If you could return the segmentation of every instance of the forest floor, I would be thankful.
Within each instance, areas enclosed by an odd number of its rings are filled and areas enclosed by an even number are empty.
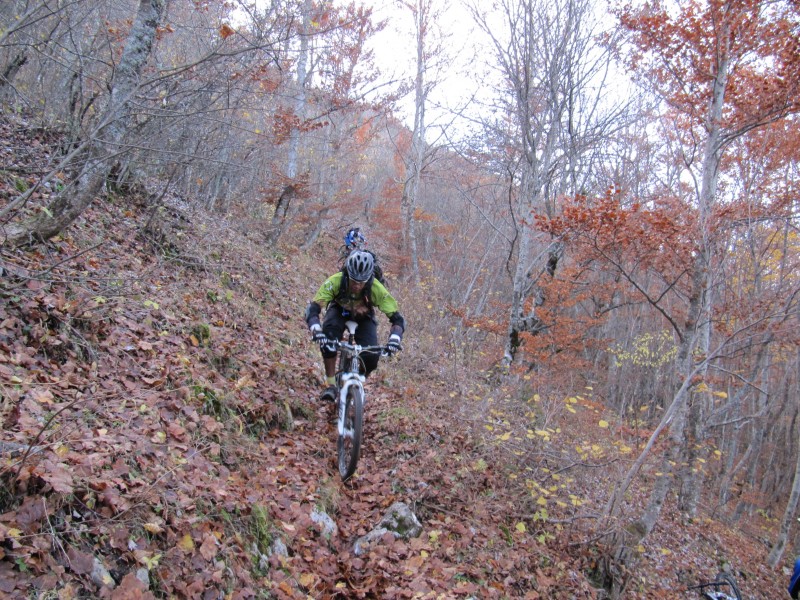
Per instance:
[[[363,455],[356,476],[342,484],[335,465],[335,435],[328,406],[319,402],[322,374],[318,351],[310,342],[301,314],[317,287],[335,268],[336,241],[325,239],[310,254],[268,246],[260,229],[245,218],[220,218],[176,197],[128,189],[100,200],[68,230],[46,244],[0,253],[0,598],[599,598],[590,575],[603,555],[600,519],[609,492],[636,455],[643,439],[623,427],[578,376],[566,380],[561,389],[538,389],[527,378],[497,377],[475,368],[480,349],[460,347],[439,332],[443,316],[428,297],[389,279],[409,324],[401,355],[383,362],[369,382]],[[787,569],[769,570],[765,562],[776,524],[763,509],[726,526],[726,513],[706,497],[700,515],[688,522],[668,503],[657,528],[634,553],[639,557],[624,598],[692,598],[686,589],[729,565],[747,599],[786,598]],[[18,121],[0,121],[0,197],[3,203],[34,183],[55,153],[56,137]],[[373,529],[392,503],[408,503],[424,526],[421,536],[407,540],[386,536],[356,556],[353,542]],[[626,511],[638,511],[646,496],[648,466],[626,498]],[[332,517],[337,530],[326,533],[314,518],[320,512]],[[30,211],[49,197],[45,187],[31,200]],[[286,553],[275,551],[277,539],[285,543]]]

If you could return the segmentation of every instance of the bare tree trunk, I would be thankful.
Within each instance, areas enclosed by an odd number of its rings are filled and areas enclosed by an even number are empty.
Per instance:
[[[496,240],[499,236],[499,232],[495,230],[491,237],[486,239],[486,247],[477,266],[475,266],[473,274],[469,284],[464,292],[460,302],[461,305],[466,305],[483,270],[487,259],[490,255],[489,249],[494,245]],[[468,310],[469,315],[474,316],[475,312]],[[485,293],[481,295],[485,297],[489,295]]]
[[[743,482],[745,486],[751,489],[755,488],[758,482],[758,477],[759,457],[763,445],[764,435],[763,429],[758,427],[751,427],[748,451],[747,471]],[[745,512],[749,514],[752,510],[752,505],[750,501],[745,498],[740,498],[733,515],[734,522],[738,521]]]
[[[800,500],[800,453],[798,451],[795,466],[794,476],[790,496],[784,512],[779,533],[767,560],[770,567],[775,568],[781,559],[786,546],[791,527],[795,519],[795,515],[798,504]],[[797,427],[795,430],[795,437],[798,437]]]
[[[284,176],[285,182],[274,212],[268,238],[272,243],[276,242],[282,234],[292,213],[297,195],[297,179],[301,137],[299,124],[305,119],[307,99],[307,84],[309,76],[309,47],[313,4],[312,0],[304,0],[302,10],[302,29],[300,33],[300,46],[296,70],[295,91],[293,111],[293,117],[297,120],[290,125],[288,154]]]
[[[318,184],[320,201],[319,206],[312,218],[311,230],[306,233],[305,240],[300,246],[301,250],[308,251],[321,235],[335,199],[337,187],[339,169],[338,162],[339,158],[338,154],[341,147],[340,141],[334,139],[334,128],[330,127],[325,130],[323,149],[318,161],[324,167],[320,170]]]
[[[14,56],[5,66],[0,74],[0,99],[6,99],[10,96],[10,92],[13,88],[13,81],[15,76],[27,61],[27,54],[22,51],[18,51]]]
[[[427,80],[431,62],[442,57],[442,49],[437,44],[437,40],[433,38],[433,29],[440,14],[433,9],[434,0],[415,0],[411,2],[404,2],[405,6],[410,9],[414,18],[414,31],[416,43],[415,104],[414,120],[410,153],[406,160],[407,172],[401,199],[401,208],[403,219],[405,252],[410,258],[410,277],[413,283],[417,284],[419,280],[419,261],[415,217],[416,207],[420,198],[421,180],[427,156],[426,139],[427,126],[425,121],[427,97],[438,82]]]
[[[57,234],[72,223],[94,200],[101,190],[118,154],[122,151],[121,144],[128,128],[128,118],[131,112],[130,103],[139,85],[140,74],[150,55],[158,27],[161,21],[167,0],[140,0],[135,20],[127,39],[123,53],[112,82],[110,99],[100,123],[89,141],[85,153],[80,156],[83,166],[77,177],[57,195],[49,207],[30,221],[10,230],[4,243],[12,245],[24,244],[30,241],[47,239]]]
[[[35,23],[48,17],[56,16],[61,12],[74,4],[78,4],[84,0],[75,0],[55,3],[57,6],[52,6],[53,3],[43,0],[33,2],[25,2],[25,12],[21,14],[13,12],[19,7],[7,2],[8,6],[4,7],[0,11],[5,10],[9,11],[4,15],[7,19],[13,14],[13,18],[8,20],[9,25],[4,29],[0,31],[0,46],[4,45],[6,41],[19,32],[34,25]]]
[[[572,189],[578,182],[578,166],[594,145],[600,145],[604,130],[615,117],[599,110],[598,91],[587,84],[603,70],[604,58],[587,59],[598,48],[592,44],[598,33],[593,27],[592,3],[584,0],[506,0],[498,3],[506,36],[498,35],[498,22],[488,22],[486,15],[474,5],[473,15],[480,26],[490,37],[503,78],[509,87],[504,109],[508,111],[509,125],[487,124],[491,136],[502,141],[502,153],[508,154],[509,206],[514,228],[514,240],[508,263],[513,287],[504,352],[499,364],[506,369],[514,360],[526,333],[538,334],[544,327],[535,309],[545,301],[541,276],[554,274],[562,252],[562,243],[539,233],[533,225],[536,215],[556,216],[555,199]],[[579,124],[573,120],[577,105],[588,107],[589,119]],[[532,309],[526,312],[527,302],[533,297]]]
[[[722,55],[715,78],[706,126],[708,133],[705,141],[700,193],[698,198],[701,236],[692,266],[692,289],[686,321],[682,333],[682,340],[677,359],[681,373],[685,374],[691,371],[690,365],[696,351],[708,356],[709,323],[704,321],[709,313],[709,271],[712,254],[711,229],[711,213],[715,199],[722,151],[720,143],[721,119],[728,74],[727,55]],[[664,474],[660,477],[650,498],[643,519],[647,536],[651,532],[660,514],[666,494],[663,486],[670,487],[672,479],[672,464],[683,464],[690,460],[694,435],[686,435],[686,411],[682,410],[677,414],[684,417],[671,426],[670,437],[678,447],[671,449],[678,454],[662,464]],[[684,500],[685,495],[698,497],[695,480],[690,463],[687,468],[680,472],[682,484],[680,503],[686,508],[692,503]],[[688,416],[697,417],[697,409],[692,403],[701,401],[688,394],[685,401],[689,404]],[[697,373],[704,375],[707,363],[703,361],[703,369]]]
[[[638,472],[661,432],[669,425],[669,445],[660,463],[659,474],[655,480],[642,515],[632,523],[641,534],[640,541],[650,534],[657,523],[669,492],[673,486],[675,466],[686,458],[686,423],[692,400],[691,396],[697,375],[706,372],[708,357],[695,364],[694,356],[701,334],[699,323],[703,310],[703,295],[707,282],[706,256],[702,248],[696,254],[693,264],[691,294],[685,323],[681,336],[681,341],[676,359],[676,370],[680,375],[680,380],[675,384],[678,388],[668,409],[643,450],[622,481],[617,485],[608,502],[605,513],[607,518],[615,519],[622,508],[622,498]],[[616,559],[605,565],[604,577],[611,580],[617,585],[615,573],[621,573],[636,567],[637,555],[619,546],[625,539],[612,537],[612,556],[626,558],[629,562],[618,563]]]
[[[719,506],[725,506],[730,499],[730,487],[735,475],[743,465],[747,464],[750,456],[754,449],[757,449],[755,444],[748,445],[745,454],[737,464],[733,464],[737,454],[740,426],[735,426],[730,438],[730,442],[724,450],[726,460],[719,491]],[[749,380],[755,382],[760,373],[764,371],[768,353],[770,336],[767,342],[760,346]],[[745,386],[738,391],[730,404],[729,412],[735,416],[742,412],[743,399],[751,389]]]
[[[330,206],[324,206],[319,211],[318,217],[315,220],[312,230],[307,235],[305,241],[301,244],[300,249],[307,252],[313,245],[322,233],[322,227],[328,216],[330,210]]]
[[[609,499],[604,512],[606,517],[616,518],[622,509],[622,499],[641,468],[659,436],[668,426],[673,427],[673,421],[678,421],[677,430],[683,430],[680,422],[683,418],[680,414],[685,411],[686,399],[692,386],[692,379],[704,365],[700,365],[686,374],[681,385],[658,425],[654,430],[636,461],[632,465],[623,479],[615,488]],[[667,492],[654,493],[650,501],[653,506],[648,506],[646,513],[657,516]],[[671,479],[667,473],[655,481],[654,488],[660,490],[662,485],[667,485],[667,491]],[[666,462],[668,469],[670,464]],[[652,519],[648,515],[648,521]]]
[[[712,403],[710,389],[702,392],[695,392],[690,399],[687,422],[683,442],[683,455],[678,463],[681,467],[679,474],[681,484],[678,500],[678,509],[691,518],[695,516],[705,478],[705,470],[700,468],[700,463],[702,444],[706,436],[706,421],[708,410]],[[712,293],[707,283],[702,298],[702,322],[698,324],[699,331],[698,350],[702,356],[708,356],[710,352],[712,323],[711,313]],[[706,376],[704,371],[701,375]]]

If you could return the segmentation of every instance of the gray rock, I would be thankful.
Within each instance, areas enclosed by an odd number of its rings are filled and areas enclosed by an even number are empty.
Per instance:
[[[261,553],[258,548],[256,543],[253,543],[251,550],[253,553],[254,557],[258,559],[259,569],[266,571],[270,568],[269,559],[273,554],[284,557],[288,557],[288,548],[280,537],[276,537],[268,549],[266,554]]]
[[[312,521],[319,526],[322,534],[328,540],[338,535],[338,526],[328,514],[313,507],[310,517]]]
[[[116,587],[116,583],[106,567],[95,557],[92,571],[90,576],[93,582],[100,587],[107,587],[112,589]]]
[[[377,527],[357,540],[354,545],[354,554],[358,556],[366,552],[366,547],[373,542],[381,539],[385,534],[389,533],[395,537],[407,539],[420,536],[422,530],[422,526],[417,517],[406,504],[396,501],[388,510],[381,520]]]
[[[397,537],[409,538],[418,537],[422,531],[422,526],[417,517],[405,503],[399,502],[395,502],[388,510],[379,524],[379,527],[383,527],[397,534]]]
[[[278,537],[273,542],[270,548],[269,555],[276,554],[284,557],[288,557],[288,549],[282,539]]]
[[[385,534],[390,532],[386,528],[380,527],[371,531],[357,540],[354,545],[353,551],[356,556],[360,556],[365,553],[368,546],[373,542],[380,539]],[[400,537],[395,532],[394,537]]]

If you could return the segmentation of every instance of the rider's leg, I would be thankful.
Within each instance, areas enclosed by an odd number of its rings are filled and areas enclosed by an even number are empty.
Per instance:
[[[323,356],[323,359],[326,377],[327,382],[330,384],[334,383],[335,374],[336,366],[336,355],[331,357],[327,357]]]
[[[342,308],[338,305],[334,303],[329,305],[326,311],[322,326],[323,331],[328,338],[334,340],[340,340],[345,327],[345,318],[342,313]],[[337,354],[336,349],[332,348],[321,347],[321,351],[326,377],[327,393],[332,386],[335,386],[335,377]]]
[[[328,338],[334,340],[340,340],[344,331],[346,318],[343,315],[341,306],[332,302],[327,309],[322,324],[323,331]]]
[[[356,341],[360,346],[378,345],[377,332],[377,326],[374,316],[358,319],[358,326],[355,336]],[[379,357],[378,353],[365,353],[361,355],[365,371],[364,373],[366,377],[377,368]]]
[[[334,401],[336,397],[336,390],[335,373],[337,357],[337,353],[335,349],[330,349],[326,347],[322,347],[321,350],[326,377],[325,380],[326,387],[321,396],[321,400],[326,401]]]

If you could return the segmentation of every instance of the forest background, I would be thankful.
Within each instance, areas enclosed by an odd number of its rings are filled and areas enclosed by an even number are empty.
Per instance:
[[[18,0],[0,6],[0,95],[3,107],[2,306],[3,482],[0,563],[7,594],[35,586],[67,597],[90,589],[93,558],[115,556],[118,597],[143,582],[126,578],[136,564],[151,573],[148,593],[191,597],[205,593],[386,597],[443,593],[455,585],[466,594],[539,597],[673,595],[711,569],[733,568],[748,597],[780,598],[785,566],[798,551],[796,512],[800,495],[797,194],[800,24],[796,2],[722,1],[602,6],[589,0],[476,2],[462,6],[471,19],[468,76],[484,84],[453,107],[440,104],[467,50],[448,31],[447,6],[433,0],[398,0],[392,19],[407,19],[410,77],[376,65],[370,45],[388,24],[363,5],[308,0],[275,2]],[[385,266],[410,323],[405,355],[374,385],[387,408],[374,437],[403,450],[403,468],[386,467],[378,450],[353,488],[327,480],[326,440],[306,448],[319,408],[311,401],[319,376],[297,319],[315,286],[334,267],[342,233],[360,225]],[[433,524],[423,545],[384,549],[378,563],[351,557],[340,542],[314,538],[314,552],[301,550],[306,523],[294,513],[313,497],[356,534],[389,496],[412,498]],[[238,503],[218,484],[191,485],[198,469],[247,488],[243,462],[276,458],[259,502]],[[249,565],[248,551],[279,531],[297,544],[285,559]],[[452,475],[447,494],[437,481],[410,481],[404,469]],[[319,553],[339,556],[335,569],[307,570]],[[298,479],[314,489],[288,501]],[[139,540],[126,546],[120,523]],[[185,454],[162,453],[171,443]]]

